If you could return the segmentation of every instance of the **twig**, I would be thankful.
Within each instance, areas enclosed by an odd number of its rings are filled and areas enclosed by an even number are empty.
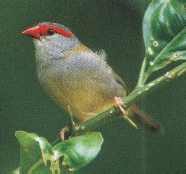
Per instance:
[[[141,68],[138,80],[136,88],[137,86],[137,88],[140,87],[144,86],[145,82],[147,79],[148,78],[145,73],[146,68],[147,64],[147,57],[144,57],[144,58]]]
[[[124,98],[124,102],[127,107],[128,107],[133,103],[135,103],[138,99],[147,94],[153,89],[173,80],[179,77],[183,74],[186,73],[186,63],[182,63],[182,64],[165,73],[164,75],[154,80],[147,84],[142,87],[137,88],[126,97]],[[80,125],[75,131],[75,132],[79,132],[97,127],[102,121],[109,117],[113,117],[117,115],[118,115],[118,110],[117,110],[113,107],[106,111],[97,115],[97,116],[81,124]]]

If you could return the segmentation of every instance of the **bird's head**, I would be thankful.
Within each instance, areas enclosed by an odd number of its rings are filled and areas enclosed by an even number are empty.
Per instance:
[[[42,56],[50,56],[50,58],[55,58],[59,56],[60,56],[61,53],[70,49],[74,47],[79,43],[78,39],[68,28],[63,25],[56,23],[46,22],[42,22],[44,23],[40,23],[35,26],[27,28],[21,33],[23,34],[32,38],[33,38],[35,46],[36,46],[36,51],[39,51],[40,53],[41,54],[45,54]]]

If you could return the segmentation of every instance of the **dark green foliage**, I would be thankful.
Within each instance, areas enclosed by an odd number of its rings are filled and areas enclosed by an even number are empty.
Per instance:
[[[153,0],[150,4],[145,14],[143,25],[143,34],[144,38],[146,55],[148,62],[147,72],[151,73],[158,70],[163,68],[167,65],[178,60],[186,59],[185,55],[186,53],[186,9],[185,7],[186,1],[172,0]]]

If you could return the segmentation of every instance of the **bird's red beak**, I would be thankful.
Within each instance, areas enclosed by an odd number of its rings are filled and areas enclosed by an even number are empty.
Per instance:
[[[38,26],[34,26],[36,27],[31,27],[23,31],[22,30],[22,34],[27,35],[25,36],[29,36],[35,39],[40,39],[40,27]]]

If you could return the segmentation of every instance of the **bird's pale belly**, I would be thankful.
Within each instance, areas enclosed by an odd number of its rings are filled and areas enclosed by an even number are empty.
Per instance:
[[[82,83],[81,85],[77,84],[78,82],[75,84],[65,84],[55,80],[50,79],[50,81],[48,78],[47,85],[46,84],[43,86],[47,86],[47,90],[52,98],[61,106],[67,111],[69,112],[80,121],[85,121],[95,116],[99,113],[104,111],[110,107],[113,106],[114,102],[114,97],[108,92],[99,88],[99,85],[94,85],[90,83]]]

